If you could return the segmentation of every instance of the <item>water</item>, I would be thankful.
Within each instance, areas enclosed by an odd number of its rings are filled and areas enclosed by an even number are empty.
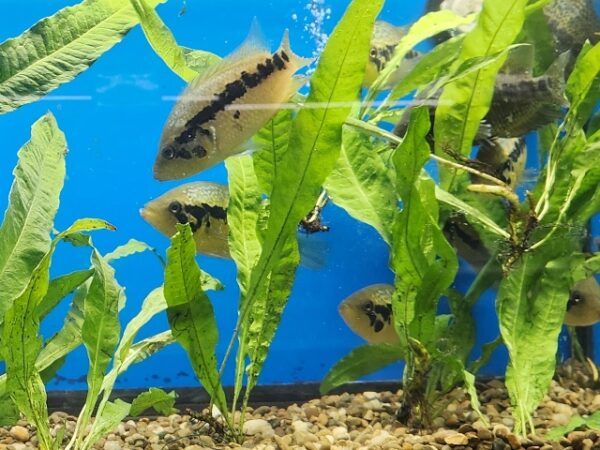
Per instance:
[[[104,253],[132,238],[147,242],[163,254],[169,241],[144,222],[137,212],[143,204],[182,183],[178,181],[159,183],[152,178],[152,169],[162,126],[184,83],[165,66],[148,45],[140,29],[136,28],[119,44],[81,75],[43,99],[0,117],[3,157],[0,163],[0,192],[8,193],[17,150],[28,138],[30,125],[49,109],[55,115],[68,140],[67,177],[55,226],[62,230],[79,217],[99,217],[114,223],[118,231],[94,233],[94,242]],[[331,204],[325,209],[324,220],[332,231],[307,238],[324,250],[327,264],[323,270],[299,269],[293,293],[261,378],[261,383],[319,382],[332,365],[363,341],[347,328],[337,313],[338,303],[349,294],[369,284],[394,281],[388,266],[388,249],[373,229],[350,218],[344,211]],[[340,0],[299,0],[248,2],[225,0],[188,1],[182,16],[183,2],[171,0],[157,9],[181,44],[226,55],[244,40],[253,17],[257,18],[268,41],[275,49],[285,28],[289,28],[293,50],[301,56],[317,55],[349,2]],[[118,382],[118,387],[125,388],[193,386],[197,384],[184,352],[176,346],[171,346],[140,365],[132,367]],[[115,263],[118,280],[126,289],[128,304],[121,314],[122,323],[128,322],[137,311],[144,297],[162,282],[162,268],[152,255],[142,253]],[[212,295],[221,334],[218,352],[221,358],[237,315],[238,290],[232,261],[199,256],[200,266],[226,284],[226,291]],[[61,0],[3,0],[0,5],[8,12],[0,16],[0,39],[16,36],[36,21],[62,7],[77,3]],[[84,389],[88,361],[82,348],[69,356],[48,389]],[[387,1],[380,18],[396,24],[408,23],[422,15],[424,1]],[[88,265],[88,252],[62,244],[51,267],[54,275],[66,273]],[[478,322],[492,325],[479,328],[478,342],[488,342],[498,334],[493,311],[493,292],[488,292],[474,309]],[[42,326],[44,336],[50,336],[61,324],[69,304],[64,301]],[[226,174],[222,164],[190,179],[226,182]],[[162,314],[145,327],[139,338],[167,329],[166,318]],[[500,352],[484,374],[502,374],[507,356]],[[370,377],[374,379],[399,379],[401,367],[394,365]],[[458,280],[459,289],[468,286],[471,274],[465,272]],[[224,384],[232,384],[232,371],[227,371]],[[4,194],[0,207],[6,207]]]

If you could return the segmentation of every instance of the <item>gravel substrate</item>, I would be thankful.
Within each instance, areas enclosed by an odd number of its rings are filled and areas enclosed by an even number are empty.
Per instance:
[[[575,431],[557,442],[548,442],[543,437],[545,430],[566,423],[574,414],[587,415],[600,409],[600,391],[592,389],[588,378],[577,367],[569,366],[561,369],[534,420],[539,434],[522,440],[512,433],[513,424],[503,381],[493,380],[477,386],[483,411],[492,423],[487,427],[470,408],[468,397],[462,389],[457,389],[447,396],[448,401],[440,416],[435,419],[433,430],[411,430],[395,421],[394,416],[403,392],[370,392],[324,396],[300,405],[294,404],[286,408],[263,406],[250,410],[244,429],[248,437],[242,445],[220,442],[220,436],[205,423],[186,415],[130,420],[120,424],[117,430],[99,441],[95,448],[107,450],[136,449],[159,450],[189,450],[251,448],[262,450],[283,450],[294,449],[317,450],[343,450],[348,449],[371,450],[436,450],[469,449],[514,450],[525,448],[532,450],[553,450],[566,449],[581,450],[600,449],[600,431]],[[21,450],[37,448],[36,434],[24,421],[16,427],[0,429],[0,450]],[[73,430],[75,418],[63,413],[53,413],[50,418],[54,430],[66,422],[67,434]]]

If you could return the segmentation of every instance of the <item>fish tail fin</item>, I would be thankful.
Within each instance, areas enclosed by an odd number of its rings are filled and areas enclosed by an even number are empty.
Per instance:
[[[546,75],[551,84],[553,91],[558,92],[561,97],[564,97],[564,93],[566,84],[566,69],[571,59],[571,51],[566,51],[558,56],[554,62],[549,67],[546,72]],[[566,106],[566,98],[564,98],[565,104],[562,106]]]
[[[284,52],[289,60],[288,64],[289,64],[294,72],[314,62],[315,58],[307,58],[301,57],[297,55],[292,51],[289,38],[289,31],[286,29],[284,32],[281,43],[279,47],[278,52]]]
[[[298,91],[298,90],[309,82],[310,78],[309,76],[303,75],[297,75],[292,78],[292,82],[290,88],[289,96],[290,98],[294,96]]]

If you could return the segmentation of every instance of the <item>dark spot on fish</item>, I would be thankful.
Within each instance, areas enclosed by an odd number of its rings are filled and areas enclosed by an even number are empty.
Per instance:
[[[192,159],[192,155],[188,150],[184,149],[179,149],[176,154],[179,158],[185,159],[187,160]]]
[[[203,146],[199,145],[195,147],[190,151],[195,155],[195,156],[201,158],[206,156],[207,155],[207,151],[206,150]]]
[[[390,303],[385,305],[376,305],[374,309],[375,313],[379,314],[383,320],[384,321],[390,323],[391,323],[392,308]]]
[[[290,60],[289,57],[286,52],[282,50],[281,53],[281,57],[287,62],[291,61]]]
[[[241,114],[239,110],[236,110],[233,116],[235,120],[239,119]]]
[[[456,237],[463,242],[469,247],[476,250],[481,248],[483,244],[481,240],[477,234],[473,233],[469,233],[470,228],[470,224],[465,223],[466,229],[462,227],[460,223],[455,219],[450,219],[445,222],[444,229],[445,234],[450,236],[453,242]]]
[[[279,56],[275,54],[270,58],[268,58],[262,63],[257,64],[255,73],[242,72],[239,79],[227,84],[222,92],[215,94],[215,98],[211,102],[195,115],[185,124],[185,128],[180,135],[175,138],[175,142],[179,144],[184,144],[192,141],[195,137],[198,131],[204,132],[202,125],[216,118],[217,113],[224,111],[226,107],[242,97],[247,93],[247,89],[255,87],[272,75],[277,70],[281,70],[286,66],[277,62]],[[289,57],[282,51],[281,56],[285,61],[289,61]]]
[[[212,206],[205,203],[201,205],[206,209],[210,216],[216,219],[220,220],[227,221],[227,211],[225,208],[218,206]]]
[[[275,67],[277,70],[281,70],[285,68],[285,63],[278,53],[275,53],[273,56],[273,63]]]
[[[376,320],[373,326],[374,331],[377,333],[383,330],[384,326],[384,324],[382,321],[378,320]]]

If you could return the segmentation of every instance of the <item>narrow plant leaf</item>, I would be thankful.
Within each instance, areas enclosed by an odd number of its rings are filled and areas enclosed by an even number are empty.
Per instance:
[[[86,69],[104,53],[121,40],[126,33],[138,22],[138,16],[128,0],[85,0],[80,4],[62,9],[52,16],[43,19],[21,35],[0,44],[0,114],[8,112],[45,95],[57,87],[69,81]],[[165,0],[148,0],[148,4],[153,7]]]
[[[89,269],[74,272],[59,277],[50,281],[48,291],[38,306],[37,310],[38,318],[42,319],[54,309],[54,307],[58,305],[60,301],[88,280],[93,274],[93,270]]]
[[[130,239],[128,242],[115,248],[112,252],[108,253],[104,256],[105,261],[110,263],[116,260],[124,258],[135,254],[144,252],[149,251],[156,254],[156,249],[152,247],[146,243],[135,239]]]
[[[59,129],[52,114],[47,114],[32,126],[31,139],[18,153],[19,161],[14,171],[14,181],[10,191],[9,204],[0,231],[0,323],[5,313],[19,293],[27,286],[32,272],[50,247],[50,233],[53,228],[54,217],[58,208],[60,192],[62,188],[65,171],[66,142],[63,134]]]
[[[450,150],[463,155],[468,156],[481,121],[490,108],[496,74],[506,59],[505,55],[495,62],[471,74],[446,85],[439,100],[435,115],[435,153],[444,155],[444,150]],[[464,39],[460,55],[454,64],[459,65],[472,58],[488,57],[502,51],[516,39],[520,32],[525,19],[525,7],[528,0],[510,0],[506,2],[500,2],[493,0],[485,0],[477,25]],[[444,187],[448,187],[452,181],[442,179]]]
[[[252,159],[249,155],[242,155],[237,157],[227,159],[225,163],[228,172],[229,202],[227,212],[227,221],[229,229],[229,241],[230,253],[237,266],[237,279],[241,294],[245,295],[252,270],[260,254],[261,248],[257,233],[258,218],[261,207],[261,195]]]
[[[270,204],[270,212],[263,241],[263,250],[251,277],[246,298],[241,303],[239,322],[245,323],[258,293],[265,293],[272,272],[286,246],[286,240],[295,239],[297,224],[313,207],[322,185],[338,159],[341,142],[341,128],[350,111],[347,103],[357,100],[367,61],[372,26],[383,2],[379,0],[354,0],[330,37],[320,59],[319,65],[311,79],[311,90],[306,103],[313,106],[302,109],[295,118],[290,134],[288,148],[282,157],[274,180]]]
[[[335,167],[325,182],[325,187],[333,202],[344,209],[355,218],[374,227],[387,243],[391,243],[391,226],[397,202],[392,181],[387,168],[380,156],[374,151],[372,142],[355,128],[344,127],[340,155]]]
[[[558,345],[558,337],[561,329],[571,284],[571,270],[574,257],[561,255],[572,253],[574,239],[563,236],[561,240],[547,245],[538,250],[524,255],[506,278],[501,281],[496,302],[501,334],[509,353],[510,360],[506,375],[506,384],[512,404],[516,432],[523,434],[533,430],[532,413],[542,400],[550,384],[555,369],[555,357]],[[584,264],[581,256],[578,264]]]
[[[137,13],[144,33],[148,41],[156,53],[165,63],[171,70],[184,80],[188,82],[195,78],[199,73],[187,66],[183,50],[177,43],[172,33],[164,23],[153,7],[150,6],[146,0],[129,0]]]
[[[88,356],[89,366],[87,377],[88,390],[83,408],[79,416],[72,440],[79,443],[89,436],[86,429],[88,425],[100,393],[105,373],[115,351],[119,339],[120,327],[118,312],[123,293],[114,276],[114,271],[99,253],[94,249],[92,253],[92,266],[95,270],[87,291],[83,306],[83,312],[82,339]]]
[[[355,381],[366,375],[370,374],[404,358],[404,353],[401,348],[388,344],[379,344],[375,345],[364,345],[353,350],[333,367],[325,377],[321,384],[320,389],[322,396],[335,388],[350,382]]]
[[[282,157],[288,148],[289,135],[293,117],[291,109],[284,109],[276,114],[271,121],[256,134],[254,138],[254,142],[257,148],[253,156],[253,161],[257,179],[262,192],[270,196],[273,185],[273,180],[277,178]]]
[[[567,121],[575,121],[578,127],[582,128],[590,117],[597,104],[600,97],[600,42],[592,47],[585,45],[578,57],[574,68],[567,82],[566,93],[571,106],[570,113],[567,117]]]
[[[159,351],[175,342],[175,341],[170,330],[168,330],[142,340],[131,346],[131,347],[123,359],[119,369],[119,375],[125,372],[131,365],[139,363],[147,359]]]
[[[420,107],[413,112],[406,137],[393,156],[394,165],[396,170],[396,188],[399,196],[402,200],[402,210],[397,215],[394,221],[391,266],[395,274],[395,291],[392,303],[395,325],[403,345],[408,347],[410,339],[417,340],[427,348],[434,341],[437,305],[439,298],[450,286],[458,268],[455,251],[448,243],[438,225],[439,208],[435,196],[435,185],[432,180],[421,176],[423,166],[429,158],[429,148],[426,139],[430,126],[428,109]]]
[[[150,388],[149,390],[140,394],[133,400],[129,414],[132,416],[140,416],[145,410],[152,409],[161,415],[166,416],[176,413],[177,411],[174,407],[177,396],[174,390],[168,393],[159,388]]]
[[[164,295],[168,306],[167,313],[173,336],[187,352],[195,372],[214,403],[224,414],[227,410],[226,398],[219,378],[215,350],[218,339],[218,331],[211,302],[203,291],[200,282],[200,271],[195,260],[196,251],[190,225],[178,226],[178,231],[173,237],[171,246],[167,252],[167,264],[165,275]]]
[[[245,404],[248,403],[250,393],[257,383],[269,350],[272,341],[279,326],[283,312],[290,296],[294,280],[294,276],[300,260],[298,245],[296,239],[287,240],[278,260],[274,266],[267,285],[265,295],[259,297],[255,303],[253,308],[250,322],[247,326],[247,333],[244,337],[250,362],[247,368],[247,380]]]
[[[87,436],[87,442],[96,443],[100,438],[116,428],[129,414],[131,406],[130,404],[119,399],[117,399],[113,402],[108,402],[101,415],[98,416],[95,420],[92,428]],[[91,448],[91,445],[87,444],[80,447],[78,450],[87,450]]]
[[[69,229],[58,234],[51,244],[49,249],[32,273],[26,288],[15,300],[5,315],[5,326],[3,332],[3,355],[6,361],[6,368],[7,376],[6,387],[12,399],[19,409],[37,428],[37,434],[41,445],[45,448],[51,448],[52,444],[48,421],[48,414],[46,406],[46,392],[40,375],[35,364],[42,348],[42,340],[39,334],[40,321],[37,313],[39,304],[48,291],[50,262],[55,248],[59,241],[70,234],[94,227],[96,224],[90,221],[84,220],[75,222]]]

